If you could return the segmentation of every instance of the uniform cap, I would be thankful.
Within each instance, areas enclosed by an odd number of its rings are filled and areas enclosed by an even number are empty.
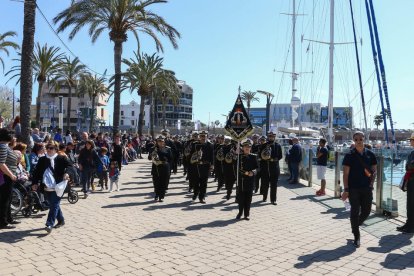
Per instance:
[[[161,135],[157,135],[159,136],[156,136],[156,140],[159,141],[160,140],[164,141],[165,140],[165,136]]]
[[[258,139],[261,140],[265,140],[268,139],[264,136],[262,136]]]
[[[250,146],[251,147],[253,143],[252,140],[247,138],[248,139],[244,139],[241,143],[242,146]]]
[[[204,130],[200,132],[199,135],[203,135],[207,136],[208,134],[208,132]]]
[[[268,131],[267,134],[269,136],[275,136],[276,134],[276,133],[272,131]]]
[[[168,133],[171,132],[167,129],[163,129],[162,128],[161,133]]]

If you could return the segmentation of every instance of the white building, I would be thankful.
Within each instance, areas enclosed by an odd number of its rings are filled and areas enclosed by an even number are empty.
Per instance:
[[[122,130],[136,130],[138,129],[138,125],[140,108],[140,104],[133,100],[128,104],[121,105],[120,110],[120,123],[119,128]],[[148,127],[149,121],[149,106],[145,106],[144,109],[144,118],[143,116],[144,121],[143,125]]]

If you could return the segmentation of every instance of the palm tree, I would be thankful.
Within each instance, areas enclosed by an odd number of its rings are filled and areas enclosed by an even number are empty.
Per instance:
[[[138,53],[140,48],[139,31],[148,35],[155,41],[157,51],[163,51],[163,47],[157,35],[157,33],[167,37],[175,48],[179,48],[176,41],[180,36],[179,32],[165,21],[162,17],[148,10],[153,4],[163,3],[167,3],[167,0],[108,0],[104,1],[94,0],[81,0],[72,2],[71,6],[59,13],[54,19],[54,23],[61,23],[56,31],[61,32],[72,25],[73,28],[69,35],[69,39],[73,39],[80,29],[85,26],[89,25],[89,34],[94,43],[103,31],[108,30],[110,40],[114,42],[114,66],[115,70],[114,81],[114,103],[113,132],[117,133],[119,128],[120,116],[121,73],[122,48],[125,41],[127,41],[127,32],[132,32],[138,44]]]
[[[247,107],[247,111],[249,118],[250,116],[250,109],[251,103],[255,101],[258,102],[259,102],[259,98],[255,96],[257,92],[247,91],[245,91],[241,93],[241,99],[246,102]]]
[[[105,84],[107,80],[105,76],[106,74],[106,70],[103,76],[98,76],[97,74],[93,75],[88,73],[84,74],[80,77],[78,88],[78,96],[87,95],[91,99],[92,111],[89,129],[92,130],[94,125],[94,121],[96,116],[95,111],[96,99],[102,96],[108,95],[109,91]]]
[[[383,116],[381,115],[377,115],[375,116],[374,117],[374,124],[375,124],[377,128],[377,132],[379,127],[383,122]]]
[[[127,69],[123,76],[122,90],[129,86],[130,92],[137,91],[137,92],[141,99],[140,102],[140,109],[138,127],[138,132],[140,136],[142,135],[143,123],[144,109],[147,98],[150,100],[150,108],[152,108],[152,99],[151,97],[155,89],[154,80],[163,70],[162,68],[163,64],[163,59],[155,54],[150,56],[146,54],[141,55],[134,52],[135,58],[125,59],[124,58],[123,63],[129,67]],[[149,125],[153,125],[152,123]]]
[[[11,48],[15,50],[17,50],[20,48],[19,45],[14,42],[6,40],[9,38],[7,37],[13,37],[18,35],[14,32],[10,31],[0,35],[0,52],[5,52],[8,57],[9,55],[9,48]],[[5,66],[4,63],[4,62],[0,55],[0,62],[4,71]]]
[[[85,74],[86,66],[80,63],[80,61],[77,57],[71,61],[71,58],[66,56],[62,60],[60,64],[60,70],[56,74],[54,80],[56,90],[59,91],[60,86],[63,85],[68,87],[68,97],[66,121],[68,130],[70,129],[71,109],[72,89],[77,87],[78,80],[81,75]]]
[[[30,144],[30,113],[32,97],[33,79],[32,80],[33,72],[33,55],[34,45],[35,23],[36,4],[36,0],[24,0],[24,15],[23,38],[22,46],[21,65],[20,92],[20,108],[21,130],[21,138],[23,143]]]
[[[39,85],[38,90],[38,95],[36,99],[36,122],[39,127],[40,123],[40,116],[42,89],[45,82],[50,83],[51,78],[53,78],[60,68],[62,59],[63,57],[63,53],[60,53],[60,48],[52,46],[50,47],[46,44],[42,46],[37,42],[36,47],[34,54],[34,59],[33,64],[34,76],[38,82]],[[20,77],[21,65],[15,65],[5,74],[8,75],[14,73],[9,79],[18,78],[17,83],[20,81]],[[16,60],[20,62],[20,59],[14,59]],[[20,57],[22,55],[19,53]]]
[[[175,106],[179,101],[180,96],[181,92],[177,84],[177,80],[173,71],[167,70],[163,70],[154,78],[155,90],[155,97],[161,99],[163,116],[162,115],[163,127],[165,130],[166,126],[166,105],[168,100],[171,100]]]
[[[306,116],[307,114],[310,118],[310,119],[311,124],[314,120],[314,118],[316,119],[319,113],[312,107],[306,112]]]

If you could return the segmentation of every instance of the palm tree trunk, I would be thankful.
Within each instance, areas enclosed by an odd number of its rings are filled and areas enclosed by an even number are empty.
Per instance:
[[[114,106],[113,127],[113,134],[117,134],[119,130],[120,114],[121,82],[121,68],[122,46],[122,41],[120,40],[115,40],[114,43],[115,43],[114,48],[114,64],[115,68],[114,89]]]
[[[71,119],[70,121],[71,115],[71,105],[72,93],[72,89],[71,85],[69,85],[68,96],[67,109],[66,122],[67,130],[70,130],[70,123]]]
[[[140,110],[138,122],[138,132],[140,138],[142,136],[144,113],[145,101],[145,97],[143,96],[141,96],[140,103]]]
[[[96,97],[92,97],[92,112],[90,122],[89,130],[92,131],[93,129],[95,117],[95,105]]]
[[[162,117],[163,123],[163,129],[166,129],[166,105],[165,101],[166,101],[164,97],[162,104],[163,110],[163,119]]]
[[[32,98],[33,78],[32,79],[33,71],[33,57],[34,45],[35,23],[36,4],[36,0],[26,0],[24,3],[24,17],[23,36],[21,56],[21,67],[20,90],[20,107],[21,129],[21,140],[28,145],[30,145],[30,111]]]
[[[41,93],[44,82],[45,81],[38,81],[39,86],[38,89],[38,95],[36,99],[36,126],[40,128],[41,124],[40,119],[41,99]]]
[[[153,93],[151,93],[150,100],[150,134],[153,138],[155,137],[154,132],[154,110],[153,97]]]
[[[248,100],[247,105],[247,110],[248,108],[247,113],[250,120],[250,103]]]

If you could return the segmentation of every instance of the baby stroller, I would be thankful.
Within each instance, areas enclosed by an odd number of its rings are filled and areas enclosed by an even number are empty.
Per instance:
[[[78,192],[74,189],[74,186],[78,184],[79,184],[79,176],[77,172],[76,168],[72,167],[67,170],[67,172],[69,176],[69,180],[64,193],[67,193],[68,195],[68,199],[69,203],[74,204],[78,202],[79,198]]]

